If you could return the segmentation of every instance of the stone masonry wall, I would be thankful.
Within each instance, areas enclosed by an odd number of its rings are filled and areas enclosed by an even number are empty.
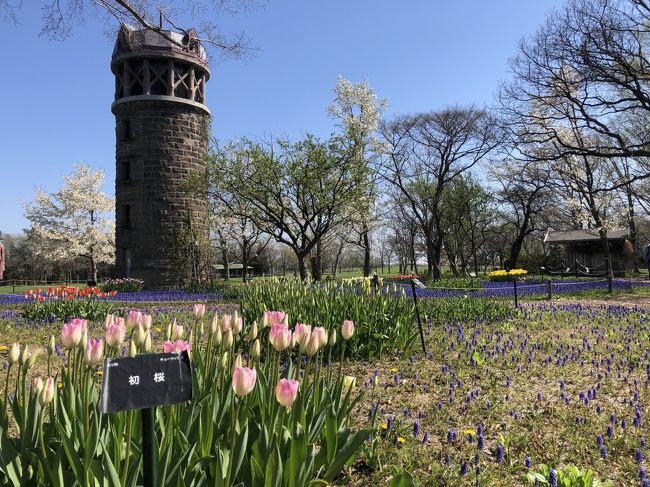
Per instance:
[[[120,275],[143,278],[147,288],[176,287],[182,274],[172,254],[179,228],[192,220],[192,229],[196,237],[208,239],[208,208],[206,199],[188,191],[187,182],[191,179],[207,182],[207,165],[206,156],[209,116],[200,109],[186,104],[160,100],[131,101],[115,106],[116,124],[116,224],[117,270]],[[130,225],[125,221],[127,204],[130,209]],[[130,253],[130,269],[127,267]]]

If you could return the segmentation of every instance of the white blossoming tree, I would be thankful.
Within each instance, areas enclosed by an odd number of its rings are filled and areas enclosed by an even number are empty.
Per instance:
[[[78,164],[72,174],[64,177],[64,186],[55,193],[49,194],[40,189],[35,190],[34,201],[30,203],[23,203],[26,218],[31,222],[30,232],[40,244],[36,246],[35,252],[54,260],[66,260],[74,258],[82,258],[87,260],[90,270],[91,280],[97,282],[97,263],[113,263],[115,258],[114,231],[114,220],[109,214],[114,210],[114,201],[101,191],[105,173],[100,170],[94,171],[90,166]]]
[[[362,195],[349,210],[349,231],[344,233],[350,236],[345,241],[361,248],[364,253],[364,276],[369,276],[370,272],[371,241],[370,234],[373,229],[373,222],[379,223],[380,217],[376,213],[376,187],[373,174],[369,167],[369,162],[378,140],[374,136],[382,114],[389,107],[386,99],[377,97],[365,76],[360,83],[354,83],[340,76],[334,89],[335,99],[327,108],[327,113],[333,118],[338,120],[348,142],[353,147],[350,152],[358,165],[366,173],[366,181],[363,187]]]

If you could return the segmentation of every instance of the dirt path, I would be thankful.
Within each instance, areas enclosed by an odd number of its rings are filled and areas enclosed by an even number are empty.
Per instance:
[[[552,299],[553,303],[560,304],[580,304],[588,306],[596,306],[603,305],[607,306],[611,305],[618,306],[635,307],[635,306],[643,308],[650,309],[650,296],[611,296],[613,297],[593,298],[562,298]]]

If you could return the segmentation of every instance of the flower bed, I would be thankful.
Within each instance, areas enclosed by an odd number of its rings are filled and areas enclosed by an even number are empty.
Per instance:
[[[160,485],[266,485],[305,485],[317,479],[322,484],[331,483],[344,467],[354,461],[371,430],[353,431],[349,414],[362,395],[353,378],[345,375],[342,361],[337,368],[323,366],[337,340],[330,330],[296,323],[283,312],[269,313],[257,320],[267,326],[259,328],[256,323],[246,323],[236,314],[206,316],[205,303],[192,305],[192,323],[184,327],[175,321],[157,324],[152,316],[133,309],[125,316],[107,315],[103,328],[93,330],[88,321],[75,318],[60,328],[60,339],[51,338],[46,350],[13,344],[8,351],[4,345],[0,350],[7,358],[0,396],[1,485],[134,485],[143,483],[141,440],[138,411],[101,414],[100,406],[101,359],[125,354],[125,346],[131,356],[157,349],[174,353],[190,352],[194,398],[185,403],[156,408],[154,432],[157,462],[154,466]],[[343,322],[338,342],[354,343],[354,323]],[[156,326],[164,328],[164,343],[154,343],[153,331]]]

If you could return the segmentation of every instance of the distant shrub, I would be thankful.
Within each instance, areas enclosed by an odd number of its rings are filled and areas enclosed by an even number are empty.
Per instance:
[[[144,286],[144,281],[140,279],[127,277],[127,278],[110,279],[101,285],[101,289],[105,292],[117,291],[118,292],[138,292],[142,290]]]

